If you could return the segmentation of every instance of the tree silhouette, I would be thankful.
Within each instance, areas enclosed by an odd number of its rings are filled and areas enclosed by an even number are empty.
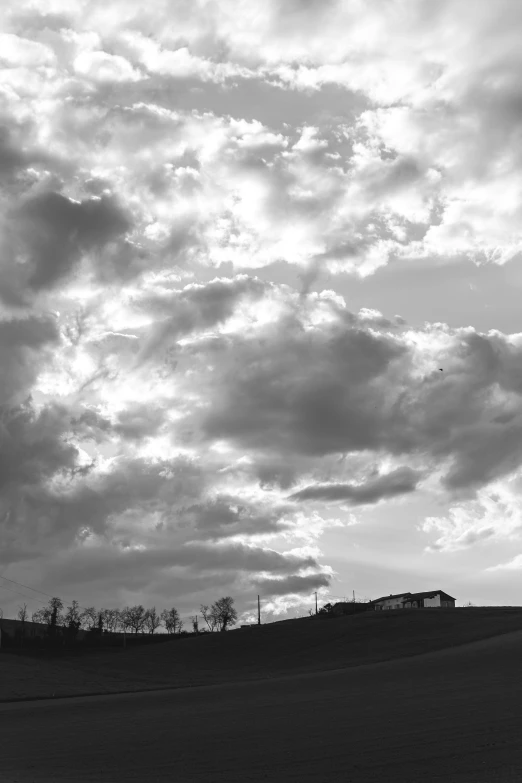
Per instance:
[[[128,627],[132,628],[136,634],[143,629],[145,622],[145,608],[141,605],[137,605],[132,607],[126,607],[124,611],[125,620]]]
[[[71,605],[67,607],[64,618],[65,623],[67,626],[72,622],[80,622],[82,613],[78,602],[79,601],[73,600]]]
[[[220,631],[226,631],[229,625],[232,625],[236,623],[238,615],[236,610],[233,605],[234,603],[234,599],[228,596],[220,599],[212,605],[212,614],[216,619],[216,623]]]
[[[81,614],[81,620],[82,624],[90,630],[95,629],[98,619],[98,613],[95,607],[91,606],[84,609]]]
[[[144,617],[144,626],[146,627],[150,634],[154,634],[154,633],[161,624],[162,620],[160,615],[157,614],[155,605],[152,609],[146,610]]]
[[[161,613],[160,617],[168,633],[172,634],[176,632],[176,630],[181,630],[181,626],[182,624],[178,610],[174,606],[170,610],[164,609]]]
[[[212,632],[216,629],[218,622],[217,616],[214,611],[214,606],[210,609],[208,605],[201,605],[200,608],[201,613],[207,625],[210,632]]]

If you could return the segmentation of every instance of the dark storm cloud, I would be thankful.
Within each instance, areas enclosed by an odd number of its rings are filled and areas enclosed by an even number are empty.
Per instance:
[[[42,438],[43,443],[26,444],[25,450],[19,447],[20,458],[15,454],[14,466],[7,465],[6,472],[10,483],[9,494],[0,495],[0,510],[8,512],[0,529],[0,546],[15,560],[70,547],[88,531],[108,537],[122,546],[129,546],[136,536],[141,544],[144,534],[143,530],[131,532],[131,521],[157,513],[164,522],[172,521],[182,505],[193,502],[200,497],[205,485],[204,474],[198,466],[185,459],[166,460],[153,462],[142,458],[119,458],[105,472],[75,469],[76,448],[63,442],[64,432],[53,418],[48,439]],[[123,534],[108,533],[111,520],[129,514],[128,527]],[[65,468],[69,469],[63,482],[56,486],[50,485],[46,480]]]
[[[76,447],[63,439],[65,429],[64,422],[63,409],[57,405],[49,406],[37,414],[29,404],[18,406],[0,408],[0,493],[4,491],[21,490],[28,487],[38,487],[46,480],[62,470],[74,468],[78,451]]]
[[[352,505],[360,505],[376,503],[380,500],[410,493],[414,491],[420,478],[419,473],[407,467],[402,467],[390,473],[358,485],[343,483],[309,486],[290,496],[290,499],[301,501],[308,500],[345,501]]]
[[[291,526],[283,520],[285,514],[293,510],[290,504],[281,504],[264,508],[258,504],[247,501],[238,496],[222,494],[205,502],[188,507],[184,511],[183,516],[191,520],[195,532],[205,539],[221,539],[235,535],[253,536],[267,534],[275,534],[283,532]]]
[[[48,317],[35,315],[24,318],[20,318],[0,321],[0,405],[19,403],[28,393],[47,355],[47,347],[59,343],[59,333],[56,320]]]
[[[25,156],[17,147],[13,139],[13,134],[8,126],[2,124],[2,120],[0,117],[0,176],[3,178],[8,177],[25,165]]]
[[[234,580],[234,572],[251,572],[266,571],[281,575],[289,575],[300,568],[319,567],[317,561],[310,557],[302,558],[290,555],[283,555],[272,550],[238,544],[223,546],[210,546],[203,544],[185,544],[181,541],[161,546],[152,545],[143,551],[117,548],[109,546],[78,549],[68,557],[63,559],[60,565],[55,565],[55,579],[76,582],[104,579],[106,575],[118,573],[122,576],[135,572],[148,576],[148,581],[157,580],[161,574],[162,570],[177,567],[206,572],[228,573],[229,580]],[[146,576],[143,583],[147,583]]]
[[[51,288],[59,281],[69,275],[84,253],[100,250],[110,242],[122,236],[131,226],[129,218],[111,198],[90,199],[77,203],[56,192],[46,192],[29,198],[12,210],[10,218],[11,226],[8,238],[11,252],[15,258],[24,262],[17,270],[8,270],[7,285],[17,279],[19,287],[26,286],[34,291]],[[16,295],[16,291],[10,293],[11,300]],[[19,279],[25,276],[24,283]]]
[[[441,325],[428,325],[416,332],[414,341],[406,326],[361,311],[358,317],[340,311],[333,322],[306,329],[299,317],[286,314],[278,323],[260,329],[255,335],[237,336],[214,346],[219,356],[213,359],[216,368],[208,381],[207,407],[192,417],[205,440],[226,439],[263,456],[264,471],[271,477],[268,454],[276,455],[278,465],[284,455],[289,465],[297,458],[372,451],[420,457],[430,465],[448,464],[442,483],[453,492],[473,490],[515,469],[522,459],[521,430],[522,348],[518,342],[497,332],[479,334],[470,328],[452,331]],[[352,497],[357,500],[353,486],[327,491]],[[397,481],[405,480],[403,491],[412,490],[415,479],[398,476]],[[368,497],[382,489],[378,485],[368,490]],[[426,345],[421,351],[414,347],[419,339]]]
[[[390,365],[405,355],[408,350],[390,336],[372,334],[369,330],[343,327],[342,322],[325,328],[306,331],[298,321],[290,318],[271,327],[255,338],[237,338],[228,358],[224,357],[222,380],[214,395],[208,412],[204,415],[202,425],[208,438],[227,437],[249,447],[318,456],[330,453],[372,448],[380,446],[380,422],[388,395],[383,382]]]
[[[327,587],[330,585],[331,577],[323,573],[303,576],[297,575],[291,575],[282,579],[264,578],[255,580],[255,585],[266,594],[272,595],[305,594],[310,594],[310,592],[321,587]]]

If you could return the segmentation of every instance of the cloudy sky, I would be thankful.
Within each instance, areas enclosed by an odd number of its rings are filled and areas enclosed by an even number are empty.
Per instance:
[[[185,618],[222,595],[232,595],[246,620],[261,594],[266,619],[303,614],[313,603],[313,596],[367,596],[442,588],[461,603],[520,604],[522,558],[522,142],[522,4],[517,0],[226,0],[6,0],[0,9],[0,568],[3,577],[86,606],[176,605]],[[43,596],[1,579],[0,606],[11,617],[27,595],[30,612]]]

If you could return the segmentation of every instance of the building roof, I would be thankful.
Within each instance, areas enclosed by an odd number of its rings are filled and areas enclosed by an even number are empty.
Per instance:
[[[448,599],[457,600],[453,597],[441,590],[434,590],[432,591],[422,592],[411,594],[404,594],[408,596],[404,600],[406,601],[423,599],[424,598],[430,598],[440,595]]]
[[[407,592],[403,592],[403,593],[391,595],[384,596],[380,598],[372,600],[370,603],[377,603],[381,601],[392,599],[399,598],[407,596],[411,596],[411,593]],[[441,591],[437,591],[435,592],[439,592]]]

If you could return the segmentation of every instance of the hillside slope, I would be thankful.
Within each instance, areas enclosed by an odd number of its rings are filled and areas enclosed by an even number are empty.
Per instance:
[[[522,765],[522,679],[519,675],[522,649],[522,630],[442,650],[365,666],[206,687],[0,705],[2,732],[2,781],[13,783],[106,783],[174,780],[195,783],[252,783],[256,781],[314,783],[390,783],[504,783],[520,781]]]
[[[163,644],[126,650],[114,649],[79,657],[51,660],[38,660],[5,654],[1,659],[0,700],[128,690],[158,687],[178,687],[262,678],[356,666],[410,656],[465,644],[522,629],[522,607],[491,608],[432,609],[361,614],[356,616],[331,619],[307,618],[230,632],[177,639]]]

